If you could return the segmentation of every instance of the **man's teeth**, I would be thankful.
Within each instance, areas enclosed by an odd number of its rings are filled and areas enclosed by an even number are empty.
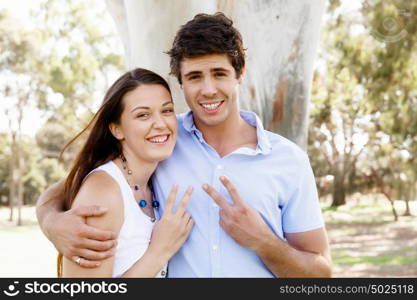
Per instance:
[[[202,105],[204,108],[212,110],[218,107],[221,103],[222,102],[217,102],[219,103],[207,104],[202,104]]]
[[[160,143],[164,142],[168,139],[168,135],[164,136],[160,136],[148,139],[152,142],[156,143]]]

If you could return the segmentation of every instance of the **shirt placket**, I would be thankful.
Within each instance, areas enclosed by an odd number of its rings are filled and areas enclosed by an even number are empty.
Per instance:
[[[210,208],[210,226],[211,230],[210,243],[210,248],[212,268],[212,277],[221,277],[221,258],[220,231],[222,230],[219,223],[219,207],[213,199]],[[219,158],[213,167],[213,175],[211,184],[216,191],[221,192],[221,184],[219,180],[219,177],[224,174],[224,170],[225,168],[223,160]]]

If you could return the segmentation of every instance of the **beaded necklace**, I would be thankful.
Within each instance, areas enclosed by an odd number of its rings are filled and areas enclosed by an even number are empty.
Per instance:
[[[137,184],[132,183],[131,179],[133,178],[133,174],[132,170],[128,167],[127,163],[127,159],[122,154],[119,156],[122,162],[122,167],[126,174],[126,179],[129,185],[132,189],[133,191],[137,191],[141,190],[140,186]],[[142,208],[147,207],[148,203],[145,199],[141,199],[138,203],[138,205]],[[158,208],[160,206],[158,201],[154,200],[152,200],[151,206],[154,208]],[[152,187],[150,187],[151,191],[151,198],[153,199],[153,191]],[[146,198],[144,196],[144,191],[140,194],[142,194],[142,198]],[[156,218],[151,218],[151,221],[154,222]]]

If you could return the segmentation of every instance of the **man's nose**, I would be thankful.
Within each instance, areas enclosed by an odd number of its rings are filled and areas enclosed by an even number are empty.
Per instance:
[[[210,98],[214,97],[216,95],[217,91],[216,85],[212,78],[206,78],[203,82],[202,91],[201,91],[203,96]]]

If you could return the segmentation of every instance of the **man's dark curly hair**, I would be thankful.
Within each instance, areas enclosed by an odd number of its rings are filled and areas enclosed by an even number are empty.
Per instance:
[[[174,40],[172,48],[167,53],[170,57],[170,66],[171,70],[170,74],[176,76],[180,84],[182,85],[180,69],[180,64],[183,59],[209,54],[227,54],[232,65],[236,72],[236,77],[239,77],[245,65],[245,57],[241,34],[237,29],[233,27],[233,21],[220,12],[211,15],[207,14],[197,14],[192,20],[188,22],[179,29]]]

